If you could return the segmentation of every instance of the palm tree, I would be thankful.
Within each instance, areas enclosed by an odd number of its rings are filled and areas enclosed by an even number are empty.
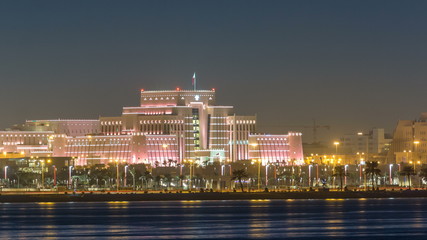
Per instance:
[[[331,176],[335,177],[339,177],[340,181],[340,189],[342,192],[343,188],[343,177],[348,175],[346,174],[344,166],[340,165],[341,166],[336,166],[334,169],[334,174]]]
[[[371,162],[366,162],[365,174],[370,175],[372,184],[372,189],[375,190],[375,186],[374,185],[375,181],[374,180],[376,176],[380,175],[381,171],[382,170],[378,169],[378,165],[379,165],[377,161],[369,161]]]
[[[288,176],[287,172],[281,171],[283,172],[279,172],[277,175],[278,183],[279,187],[278,185],[279,189],[281,185],[280,182],[281,181],[285,182],[286,185],[286,181]]]
[[[409,189],[411,189],[411,176],[416,175],[416,174],[414,170],[413,166],[405,166],[400,173],[401,176],[406,176],[408,178],[409,184]]]
[[[165,182],[166,180],[167,186],[168,191],[169,189],[171,184],[173,180],[173,179],[172,175],[168,173],[169,174],[165,174],[164,177]]]
[[[243,169],[239,169],[241,170],[234,170],[232,173],[233,177],[232,175],[232,180],[238,180],[241,188],[242,192],[244,192],[243,183],[242,184],[242,179],[247,178],[248,176],[245,170]]]
[[[419,175],[420,178],[421,176],[422,182],[427,181],[427,167],[425,167],[421,169]]]
[[[22,186],[27,187],[31,187],[32,185],[33,180],[37,178],[39,174],[32,172],[28,172],[20,170],[16,173],[18,178],[19,185]]]
[[[204,181],[204,179],[202,175],[198,173],[196,173],[193,177],[193,181],[198,188],[200,188],[201,185]]]
[[[136,172],[135,167],[131,167],[129,170],[129,172],[131,175],[132,177],[133,183],[132,187],[133,185],[133,190],[135,190],[135,178]]]
[[[186,178],[186,176],[185,175],[181,175],[179,176],[180,184],[180,188],[183,189],[183,182]]]
[[[147,170],[145,171],[144,172],[140,178],[140,179],[142,182],[141,188],[143,185],[144,180],[146,182],[145,189],[149,188],[148,187],[148,181],[149,179],[153,179],[153,178],[152,174],[148,171]]]
[[[155,180],[156,185],[156,190],[158,190],[157,188],[160,188],[161,186],[161,181],[163,180],[164,176],[162,175],[158,175],[154,177],[154,182]]]
[[[94,166],[90,169],[89,174],[89,175],[91,182],[91,184],[96,184],[96,185],[98,188],[103,181],[105,182],[104,188],[105,186],[109,178],[113,176],[111,171],[110,170],[110,169],[103,167],[98,167]],[[63,177],[67,178],[69,176],[65,172],[66,176]],[[60,179],[59,173],[58,175],[58,179]]]
[[[168,159],[168,167],[171,167],[174,162],[174,160],[172,159]]]

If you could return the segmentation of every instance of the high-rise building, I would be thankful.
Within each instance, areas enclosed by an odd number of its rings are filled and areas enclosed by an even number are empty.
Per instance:
[[[260,158],[264,164],[271,162],[280,162],[284,164],[301,164],[303,159],[301,133],[293,132],[286,135],[261,135],[256,133],[257,116],[242,116],[235,113],[233,106],[219,106],[215,104],[215,89],[209,90],[182,90],[178,88],[170,91],[149,91],[141,90],[140,105],[135,107],[124,107],[121,116],[113,117],[101,117],[95,120],[32,120],[9,131],[0,132],[0,147],[6,155],[18,152],[23,149],[27,150],[21,155],[30,156],[43,154],[35,150],[42,149],[44,153],[54,157],[73,157],[78,165],[105,163],[112,161],[118,161],[132,163],[146,163],[154,165],[161,165],[178,164],[186,160],[198,161],[202,163],[217,161],[235,161],[256,158]]]

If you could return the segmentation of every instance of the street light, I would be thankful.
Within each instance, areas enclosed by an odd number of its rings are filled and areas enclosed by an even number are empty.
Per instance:
[[[69,179],[68,183],[69,185],[69,189],[73,188],[72,187],[72,170],[73,166],[69,166]]]
[[[251,143],[250,146],[253,147],[255,152],[257,152],[257,156],[257,158],[261,159],[260,150],[259,145],[256,143]],[[257,147],[258,147],[258,151],[257,151]]]
[[[415,147],[414,151],[415,157],[416,158],[412,160],[415,162],[418,158],[418,146],[420,143],[421,142],[417,140],[413,142]]]
[[[338,155],[338,145],[341,143],[337,141],[336,140],[333,144],[335,145],[336,151],[336,155]]]
[[[4,175],[5,173],[4,178],[7,179],[7,172],[8,166],[5,166],[4,169],[5,170]]]
[[[40,160],[41,164],[41,173],[42,177],[41,186],[44,190],[44,172],[45,160]]]
[[[364,163],[364,157],[363,159],[364,152],[360,153],[361,152],[357,152],[357,154],[359,157],[359,183],[361,186],[362,180],[362,166]]]
[[[260,184],[261,184],[260,182],[261,178],[260,180],[261,171],[260,167],[262,160],[261,156],[260,155],[260,151],[258,147],[258,158],[253,160],[255,161],[253,162],[257,162],[258,164],[258,179],[257,186],[259,191],[260,189]],[[251,144],[250,144],[255,150],[256,152],[256,149],[259,145],[257,143],[253,143]]]
[[[389,167],[389,172],[390,178],[389,176],[390,184],[391,186],[393,184],[393,180],[391,179],[393,179],[392,172],[393,164],[390,164]]]
[[[259,191],[260,189],[260,179],[261,181],[260,174],[261,176],[261,171],[260,169],[262,160],[260,159],[255,159],[254,158],[253,163],[256,163],[257,161],[258,165],[258,178],[257,185]]]
[[[347,185],[347,177],[348,173],[347,175],[349,165],[348,164],[344,166],[344,181],[345,179],[344,185]]]
[[[420,165],[421,165],[421,161],[417,161],[417,164]],[[414,173],[415,171],[416,173],[415,169],[416,171],[416,167],[414,167]],[[415,160],[414,162],[414,166],[415,166]]]
[[[117,159],[115,160],[116,164],[116,190],[118,193],[119,189],[119,160]]]
[[[192,181],[193,175],[194,174],[193,171],[194,171],[193,166],[193,160],[191,159],[187,161],[190,163],[190,183],[189,190],[191,191],[193,183]]]
[[[268,168],[270,164],[270,162],[267,162],[265,166],[265,187],[268,188]]]
[[[415,173],[415,166],[416,168],[415,163],[415,161],[409,161],[409,164],[413,164],[413,167]]]
[[[182,172],[182,169],[184,165],[185,164],[181,163],[179,164],[180,170],[180,177],[183,173]]]
[[[129,166],[127,164],[124,169],[124,187],[127,187],[127,170]]]
[[[189,189],[191,192],[192,187],[192,183],[193,167],[193,161],[192,159],[186,160],[184,158],[183,162],[184,160],[184,164],[188,162],[189,164],[190,175],[189,182]]]
[[[45,184],[44,186],[45,180],[45,167],[46,163],[51,163],[51,159],[46,159],[48,160],[40,160],[41,164],[41,171],[42,177],[42,181],[41,185],[44,190]]]
[[[364,173],[365,168],[362,169],[362,165],[364,166],[366,163],[362,158],[359,167],[360,165],[360,181],[362,176],[362,172],[363,170],[364,181],[363,183],[365,191],[366,191],[367,187],[366,181],[367,183],[367,176],[365,171]]]
[[[56,186],[57,184],[57,175],[56,177],[57,173],[57,169],[55,165],[53,165],[54,180],[53,185]]]

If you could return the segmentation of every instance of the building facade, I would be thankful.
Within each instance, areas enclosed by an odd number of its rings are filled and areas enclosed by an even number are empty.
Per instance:
[[[179,164],[187,160],[196,161],[205,164],[216,161],[234,161],[258,158],[265,164],[269,162],[280,162],[284,164],[303,164],[303,158],[301,133],[290,133],[286,135],[260,135],[256,133],[257,116],[246,116],[236,115],[233,106],[219,106],[215,104],[216,97],[215,90],[182,90],[178,88],[170,91],[149,91],[141,90],[140,105],[135,107],[124,107],[121,116],[111,117],[103,117],[91,120],[31,120],[8,131],[0,132],[0,147],[5,158],[9,154],[19,154],[26,157],[36,156],[70,157],[79,165],[103,164],[113,161],[150,164],[154,166],[164,165]],[[254,145],[258,146],[257,150],[252,149]]]
[[[417,165],[427,164],[427,113],[422,113],[418,120],[399,120],[395,129],[390,149],[388,156],[388,160],[392,163],[407,163]]]
[[[366,133],[360,132],[353,134],[346,134],[340,138],[340,144],[339,149],[341,154],[350,154],[363,153],[361,152],[372,154],[376,154],[385,153],[389,150],[391,139],[385,132],[383,128],[375,128],[370,131]]]

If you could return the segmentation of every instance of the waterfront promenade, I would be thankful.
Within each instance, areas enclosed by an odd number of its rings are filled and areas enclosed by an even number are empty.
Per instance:
[[[91,202],[114,201],[184,201],[213,200],[246,200],[293,199],[322,199],[333,200],[363,198],[402,198],[427,197],[427,190],[402,190],[384,191],[332,191],[328,192],[318,191],[293,191],[271,192],[169,192],[165,193],[157,192],[150,193],[140,192],[117,192],[113,191],[109,192],[33,192],[29,193],[5,192],[0,192],[0,202]]]

